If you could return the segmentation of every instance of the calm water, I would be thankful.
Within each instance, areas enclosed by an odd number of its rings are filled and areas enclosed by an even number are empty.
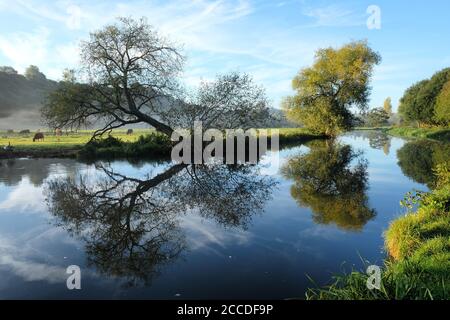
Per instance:
[[[282,298],[303,297],[306,288],[312,286],[307,275],[320,284],[326,283],[332,274],[342,270],[342,266],[362,268],[360,256],[375,264],[383,261],[383,233],[390,221],[403,212],[399,204],[405,193],[415,188],[425,190],[432,181],[431,168],[441,158],[446,158],[448,146],[429,142],[407,142],[372,132],[359,132],[341,137],[338,142],[317,141],[281,151],[279,169],[269,168],[265,164],[243,168],[220,166],[198,167],[183,167],[165,163],[132,163],[121,161],[109,163],[86,164],[72,160],[17,160],[0,162],[0,298],[62,298],[162,298],[177,299],[204,298]],[[66,267],[77,264],[82,269],[82,290],[69,291],[66,287]]]

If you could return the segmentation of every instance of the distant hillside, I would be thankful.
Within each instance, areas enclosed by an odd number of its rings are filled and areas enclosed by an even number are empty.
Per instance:
[[[25,129],[33,130],[46,127],[41,121],[40,110],[48,94],[57,88],[58,83],[49,79],[34,66],[30,66],[23,75],[18,74],[17,71],[10,67],[0,67],[0,130],[5,130],[12,129],[17,131]],[[287,121],[282,111],[277,109],[271,109],[272,120],[268,127],[293,127],[295,125]],[[146,124],[128,126],[132,128],[144,128],[149,126]]]
[[[0,67],[0,130],[12,129],[16,130],[25,129],[35,129],[43,127],[40,119],[40,115],[39,111],[48,93],[56,88],[57,82],[47,79],[45,75],[41,73],[37,67],[30,66],[24,75],[20,75],[13,69],[9,67]]]

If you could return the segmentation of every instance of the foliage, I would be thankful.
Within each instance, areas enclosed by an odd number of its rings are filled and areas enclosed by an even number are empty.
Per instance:
[[[16,71],[13,67],[7,66],[1,66],[0,68],[0,72],[6,73],[12,75],[16,75],[18,74],[17,69]]]
[[[417,122],[421,126],[425,124],[428,125],[432,125],[436,124],[435,112],[437,105],[437,99],[446,83],[450,80],[450,68],[446,68],[436,73],[428,80],[424,80],[417,83],[407,89],[400,101],[399,112],[406,121],[413,122]]]
[[[85,158],[103,158],[148,157],[166,157],[170,156],[172,145],[170,138],[165,135],[154,132],[145,136],[140,136],[136,142],[123,142],[119,139],[109,135],[106,139],[94,140],[85,145],[79,154],[80,157]]]
[[[30,65],[25,71],[24,76],[29,80],[45,80],[46,78],[46,76],[41,72],[40,71],[38,67],[33,65]]]
[[[401,127],[394,128],[389,128],[386,132],[390,135],[409,138],[419,138],[436,140],[443,141],[450,141],[450,129],[437,127],[433,128],[423,128]]]
[[[376,108],[371,110],[367,113],[366,120],[366,124],[371,127],[379,127],[387,125],[390,117],[389,113],[386,112],[385,109],[381,108]]]
[[[448,81],[444,86],[442,90],[437,98],[436,103],[435,114],[435,118],[437,122],[447,126],[450,126],[450,81]]]
[[[384,111],[388,114],[389,117],[392,116],[393,113],[392,108],[392,99],[389,97],[385,99],[383,107]]]
[[[322,133],[333,137],[342,131],[350,129],[353,125],[353,116],[350,108],[355,107],[363,110],[367,107],[370,91],[369,83],[374,67],[381,60],[380,56],[369,47],[366,42],[352,42],[338,49],[329,48],[317,50],[314,66],[302,70],[293,80],[292,87],[298,93],[294,96],[286,98],[283,103],[283,107],[289,119],[299,123],[316,132]]]

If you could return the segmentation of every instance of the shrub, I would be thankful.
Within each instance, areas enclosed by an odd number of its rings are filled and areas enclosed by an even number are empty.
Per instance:
[[[170,140],[167,136],[157,133],[152,133],[146,136],[140,136],[136,142],[130,143],[123,142],[119,139],[109,136],[105,139],[99,140],[95,140],[87,144],[79,153],[80,157],[85,158],[122,158],[145,157],[162,157],[170,155],[171,147],[172,145]]]

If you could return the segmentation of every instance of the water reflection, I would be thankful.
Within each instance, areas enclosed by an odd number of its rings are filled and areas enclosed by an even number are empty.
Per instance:
[[[315,222],[321,224],[334,224],[345,230],[360,231],[368,221],[374,218],[376,214],[368,205],[368,198],[366,194],[368,177],[367,172],[367,161],[349,145],[344,145],[331,141],[315,141],[309,144],[310,152],[291,157],[282,170],[285,177],[294,181],[294,185],[291,188],[291,196],[296,199],[299,205],[310,208]]]
[[[402,170],[403,174],[407,176],[416,182],[426,184],[429,188],[433,188],[436,181],[433,169],[439,164],[449,161],[450,157],[450,144],[427,140],[416,140],[418,141],[407,142],[397,153],[398,163]]]
[[[358,130],[352,132],[352,136],[359,137],[366,139],[369,141],[369,146],[374,149],[381,150],[383,151],[385,155],[389,155],[391,147],[391,142],[392,138],[390,136],[383,132],[378,130]]]
[[[102,178],[96,177],[92,181],[87,177],[59,179],[48,183],[45,193],[50,212],[57,218],[59,225],[81,240],[85,242],[89,265],[95,266],[101,273],[126,279],[128,285],[147,284],[157,275],[163,266],[176,260],[186,247],[185,238],[179,223],[179,218],[189,212],[194,211],[207,219],[213,219],[224,227],[245,228],[253,215],[259,212],[268,200],[275,183],[269,176],[258,175],[258,166],[232,166],[212,164],[210,165],[174,165],[149,179],[140,179],[126,176],[116,172],[111,168],[102,166],[97,169],[103,172]]]
[[[38,187],[42,185],[44,181],[51,173],[62,172],[66,175],[74,176],[79,169],[80,164],[71,160],[57,159],[27,159],[16,159],[0,160],[0,182],[1,182],[8,186],[15,186],[20,183],[24,179],[28,179],[34,187]]]

